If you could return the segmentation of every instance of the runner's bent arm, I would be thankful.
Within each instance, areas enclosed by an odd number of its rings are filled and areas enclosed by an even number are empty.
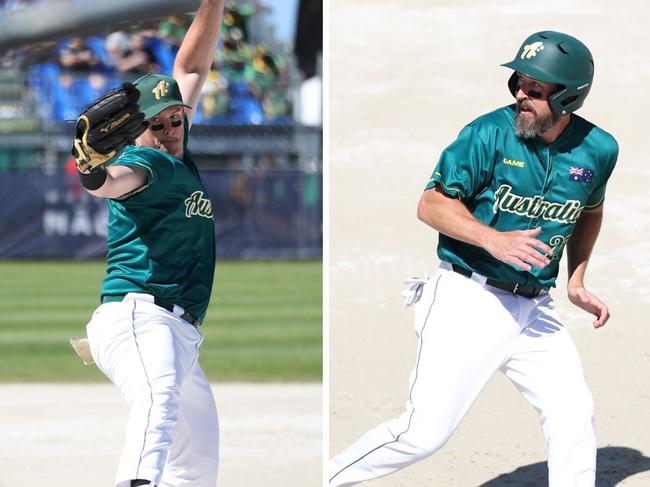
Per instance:
[[[533,237],[539,234],[542,228],[504,232],[500,232],[478,221],[461,201],[446,194],[439,188],[435,187],[424,192],[418,206],[418,218],[441,233],[458,240],[483,248],[500,261],[516,266],[528,272],[532,266],[542,268],[550,262],[547,256],[551,256],[552,252],[551,247]]]
[[[575,287],[584,287],[584,277],[587,265],[601,226],[603,214],[602,206],[597,209],[589,211],[583,211],[576,223],[575,228],[570,238],[567,243],[567,255],[568,285]]]
[[[583,211],[576,223],[573,233],[567,243],[567,265],[568,275],[567,294],[570,301],[575,305],[588,312],[593,314],[596,318],[593,323],[595,328],[599,328],[605,324],[610,316],[608,308],[605,304],[587,290],[584,285],[584,278],[589,259],[599,233],[603,216],[602,206],[594,210]]]

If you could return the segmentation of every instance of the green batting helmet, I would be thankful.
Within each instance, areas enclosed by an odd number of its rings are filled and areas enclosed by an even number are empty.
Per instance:
[[[592,56],[589,50],[581,41],[567,34],[551,31],[542,31],[530,35],[523,43],[513,61],[501,65],[515,70],[508,82],[509,88],[514,97],[517,90],[518,72],[538,81],[562,85],[562,89],[551,95],[548,100],[551,110],[558,115],[565,115],[573,112],[582,106],[585,99],[591,88],[594,71],[594,65]]]

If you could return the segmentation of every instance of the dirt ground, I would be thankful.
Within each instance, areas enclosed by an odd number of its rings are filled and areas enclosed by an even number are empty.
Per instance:
[[[513,102],[505,84],[511,72],[498,65],[511,60],[527,35],[540,30],[566,31],[584,41],[594,54],[596,75],[593,87],[579,114],[613,134],[621,145],[618,164],[608,187],[603,228],[587,273],[587,286],[610,306],[613,317],[603,329],[593,330],[590,316],[567,303],[564,264],[553,295],[579,350],[596,405],[597,440],[599,449],[598,486],[650,486],[650,327],[648,321],[650,278],[650,187],[649,141],[644,123],[650,107],[645,95],[650,79],[650,65],[646,60],[645,19],[650,15],[650,4],[638,0],[617,4],[605,0],[532,2],[463,0],[358,1],[332,0],[330,19],[330,115],[330,241],[330,455],[336,454],[368,429],[401,413],[407,398],[409,373],[414,364],[416,343],[412,325],[412,311],[402,307],[402,278],[435,272],[437,234],[416,219],[416,205],[441,151],[453,140],[463,125],[484,113]],[[546,449],[535,412],[503,376],[495,376],[450,441],[432,457],[391,476],[369,483],[377,487],[418,486],[545,486]]]
[[[77,385],[49,384],[45,385],[0,385],[0,487],[21,487],[41,485],[60,487],[111,486],[121,450],[127,409],[111,384]],[[322,387],[318,384],[214,384],[213,390],[219,411],[221,432],[221,458],[219,487],[284,487],[288,485],[315,487],[321,483],[322,431]]]

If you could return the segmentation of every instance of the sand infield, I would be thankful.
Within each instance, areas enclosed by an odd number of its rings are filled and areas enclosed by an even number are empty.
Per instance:
[[[127,414],[127,408],[112,385],[104,384],[80,385],[55,384],[37,385],[0,385],[0,428],[3,440],[0,444],[0,487],[48,486],[59,487],[111,486],[119,458]],[[221,432],[221,458],[219,487],[256,487],[261,486],[282,487],[290,485],[319,486],[321,477],[322,425],[322,388],[320,384],[213,384],[213,390],[219,411]]]

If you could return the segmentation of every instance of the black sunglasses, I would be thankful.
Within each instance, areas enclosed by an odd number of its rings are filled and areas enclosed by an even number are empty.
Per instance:
[[[536,99],[540,99],[543,97],[543,93],[540,91],[531,89],[525,90],[521,84],[520,85],[521,78],[521,74],[520,76],[517,72],[518,78],[516,86],[516,90],[517,90],[521,89],[529,98]]]
[[[159,131],[164,129],[164,125],[163,123],[159,123],[154,125],[149,125],[149,128],[153,131]],[[171,122],[171,127],[175,127],[174,128],[178,127],[182,125],[182,120],[176,120]]]
[[[529,90],[527,91],[520,87],[518,88],[523,90],[522,91],[527,94],[528,97],[534,99],[540,99],[543,97],[543,93],[539,91],[533,90]]]

